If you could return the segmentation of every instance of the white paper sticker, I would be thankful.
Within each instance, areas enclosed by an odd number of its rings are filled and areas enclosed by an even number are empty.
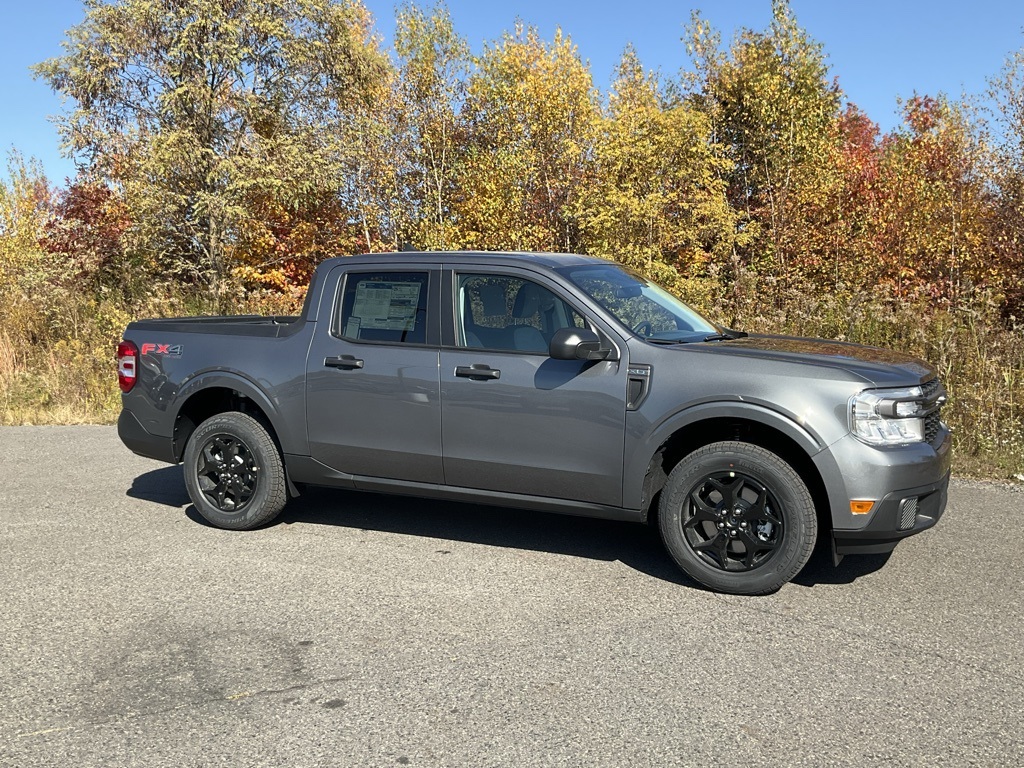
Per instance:
[[[415,328],[416,316],[422,286],[422,282],[364,281],[357,284],[352,312],[346,327],[346,335],[352,338],[358,338],[358,329],[410,331]],[[348,332],[354,320],[356,333]]]

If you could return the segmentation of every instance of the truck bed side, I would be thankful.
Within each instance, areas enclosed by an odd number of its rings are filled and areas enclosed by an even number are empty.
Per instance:
[[[252,316],[221,316],[151,319],[136,321],[129,324],[127,331],[142,331],[176,333],[214,334],[279,338],[297,333],[301,330],[306,319],[301,316]]]

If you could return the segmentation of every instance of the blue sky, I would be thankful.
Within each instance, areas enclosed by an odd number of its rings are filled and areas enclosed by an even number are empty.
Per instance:
[[[1024,47],[1024,3],[1019,0],[854,0],[790,0],[799,22],[824,47],[832,71],[846,94],[886,131],[898,123],[897,97],[944,92],[951,96],[984,93],[987,78],[997,73],[1009,53]],[[766,29],[770,19],[770,0],[693,0],[689,2],[534,0],[503,2],[483,0],[448,0],[455,27],[466,38],[475,52],[513,26],[517,17],[537,27],[549,39],[558,25],[572,37],[584,59],[589,60],[596,85],[605,91],[623,48],[632,42],[646,66],[672,76],[687,62],[682,36],[692,8],[699,8],[727,42],[739,28]],[[42,83],[32,79],[28,66],[59,53],[65,30],[81,21],[84,14],[80,0],[7,0],[0,35],[0,145],[5,153],[12,147],[40,160],[54,183],[74,173],[72,162],[60,156],[57,134],[46,118],[62,109],[58,98]],[[390,43],[395,3],[365,0],[377,22],[377,31]]]

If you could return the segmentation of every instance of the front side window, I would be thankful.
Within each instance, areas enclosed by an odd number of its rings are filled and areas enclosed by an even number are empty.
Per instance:
[[[585,319],[569,305],[550,290],[532,281],[509,275],[485,274],[461,274],[458,281],[458,344],[464,347],[539,353],[546,353],[552,337],[557,330],[568,327],[586,327]]]
[[[351,273],[347,275],[334,330],[336,336],[355,341],[426,344],[426,322],[428,285],[429,277],[427,272],[374,272],[370,273]]]
[[[650,281],[617,265],[609,263],[563,268],[558,270],[591,297],[618,320],[623,325],[639,335],[652,339],[677,342],[699,340],[718,332],[715,326],[674,296]]]

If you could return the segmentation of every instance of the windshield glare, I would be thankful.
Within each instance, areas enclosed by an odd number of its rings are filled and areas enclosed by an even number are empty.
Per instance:
[[[690,341],[717,333],[718,329],[677,298],[650,281],[617,265],[609,263],[605,265],[594,265],[561,268],[560,272],[602,306],[622,324],[638,335],[647,338],[670,341]]]

